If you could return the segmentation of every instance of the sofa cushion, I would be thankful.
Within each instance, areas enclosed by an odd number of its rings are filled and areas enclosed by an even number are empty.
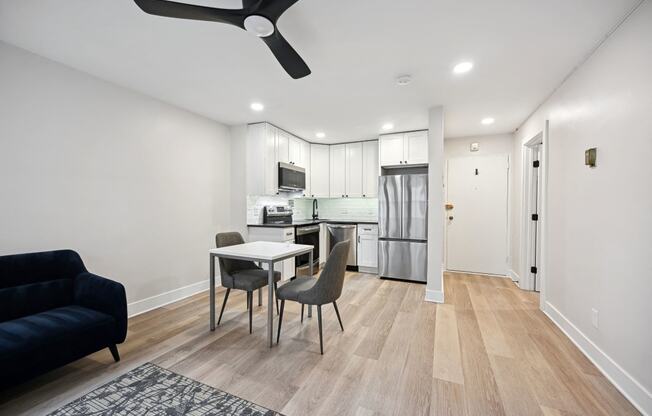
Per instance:
[[[52,309],[69,305],[73,303],[73,279],[58,279],[42,282],[23,285],[0,289],[0,322],[12,320]]]
[[[0,367],[9,368],[18,363],[26,370],[50,362],[67,362],[97,350],[110,344],[115,330],[115,319],[109,315],[76,305],[70,305],[13,320],[0,323]],[[80,356],[72,358],[68,356],[72,353]]]
[[[0,288],[5,288],[22,285],[64,278],[68,278],[72,279],[81,273],[87,271],[79,254],[71,250],[59,250],[55,251],[0,256]]]

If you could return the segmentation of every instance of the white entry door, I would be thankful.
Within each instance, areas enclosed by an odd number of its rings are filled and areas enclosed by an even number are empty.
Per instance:
[[[447,270],[503,275],[507,274],[508,157],[508,155],[497,155],[493,156],[466,157],[449,159],[447,165],[447,204],[452,204],[453,208],[446,211],[446,230],[447,234],[446,263]]]

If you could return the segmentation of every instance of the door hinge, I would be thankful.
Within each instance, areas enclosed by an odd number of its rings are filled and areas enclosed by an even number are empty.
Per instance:
[[[533,160],[533,166],[534,168],[538,168],[540,166],[540,162],[539,160],[535,160],[534,162]]]
[[[539,217],[538,214],[532,214],[531,218],[532,218],[533,221],[538,221]]]
[[[532,266],[530,270],[532,272],[530,273],[537,274],[537,270],[538,270],[536,266]]]

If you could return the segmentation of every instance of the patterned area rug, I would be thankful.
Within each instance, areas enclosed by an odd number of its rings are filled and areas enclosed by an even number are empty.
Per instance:
[[[147,363],[123,375],[53,412],[48,416],[74,416],[107,415],[124,416],[158,415],[173,416],[181,415],[194,416],[242,415],[251,416],[282,416],[280,413],[264,408],[253,403],[159,367],[151,363]]]

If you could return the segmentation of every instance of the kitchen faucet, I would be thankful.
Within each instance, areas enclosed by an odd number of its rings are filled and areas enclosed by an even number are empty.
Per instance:
[[[315,220],[318,218],[318,201],[317,199],[313,199],[312,214],[312,219]]]

